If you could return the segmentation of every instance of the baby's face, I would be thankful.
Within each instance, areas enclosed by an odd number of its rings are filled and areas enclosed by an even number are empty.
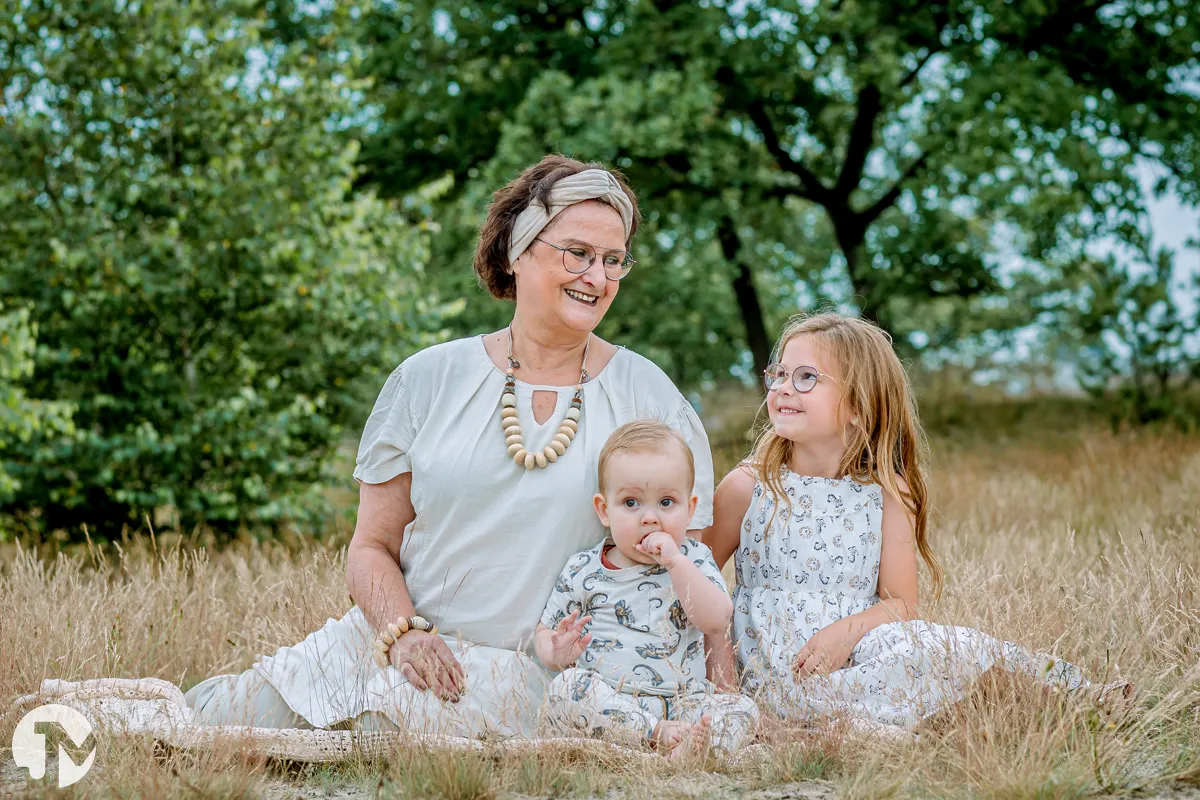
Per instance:
[[[682,545],[697,501],[692,492],[685,456],[673,444],[665,452],[629,451],[616,454],[607,462],[606,495],[596,495],[595,507],[602,523],[608,527],[618,549],[629,560],[640,563],[654,563],[652,558],[633,548],[649,534],[659,531],[669,534],[678,545]]]

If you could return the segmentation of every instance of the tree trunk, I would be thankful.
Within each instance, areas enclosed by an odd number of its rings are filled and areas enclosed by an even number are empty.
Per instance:
[[[886,311],[874,281],[866,274],[866,268],[861,266],[860,260],[865,230],[856,220],[847,221],[827,209],[834,227],[837,240],[846,261],[847,274],[852,286],[862,316],[887,330]],[[853,214],[847,210],[848,216]]]
[[[735,271],[732,287],[743,319],[748,347],[751,351],[756,371],[762,371],[768,365],[771,355],[772,341],[766,330],[761,306],[750,269],[739,257],[741,243],[732,220],[728,218],[723,218],[718,228],[718,234],[725,259],[734,265]]]

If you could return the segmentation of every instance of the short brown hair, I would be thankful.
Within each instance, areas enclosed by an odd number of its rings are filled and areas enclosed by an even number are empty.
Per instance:
[[[494,194],[486,219],[479,232],[479,239],[474,256],[474,269],[480,281],[495,299],[515,299],[515,278],[509,271],[508,252],[516,219],[535,199],[548,206],[550,191],[559,180],[590,169],[602,169],[612,173],[633,206],[633,217],[625,247],[629,249],[640,220],[636,196],[620,172],[594,162],[585,163],[562,155],[552,154],[524,170],[512,181]]]
[[[610,436],[603,447],[599,457],[598,473],[600,494],[606,494],[606,474],[611,457],[623,452],[660,452],[671,442],[677,443],[684,453],[688,469],[688,488],[689,492],[694,488],[695,474],[695,465],[693,452],[680,432],[664,423],[654,420],[638,420],[622,424]]]

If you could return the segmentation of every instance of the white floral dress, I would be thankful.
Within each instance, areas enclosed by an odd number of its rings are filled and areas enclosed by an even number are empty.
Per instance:
[[[881,552],[882,490],[879,485],[797,475],[785,469],[781,480],[792,506],[777,505],[761,482],[755,485],[751,502],[743,519],[736,563],[733,633],[746,691],[779,716],[805,719],[841,712],[886,724],[911,727],[959,699],[975,678],[994,666],[1020,672],[1071,690],[1089,685],[1078,668],[1048,655],[1038,654],[970,628],[947,626],[921,621],[887,623],[868,632],[852,650],[850,666],[830,674],[797,681],[791,667],[795,655],[814,633],[834,622],[879,603],[877,587]]]

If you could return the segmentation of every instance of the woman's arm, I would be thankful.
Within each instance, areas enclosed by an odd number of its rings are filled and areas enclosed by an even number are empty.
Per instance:
[[[346,577],[349,593],[375,630],[382,630],[399,616],[412,616],[417,613],[412,603],[400,565],[401,548],[405,529],[417,516],[411,501],[412,473],[404,473],[382,484],[360,484],[360,502],[355,530],[347,551]]]
[[[868,609],[846,617],[817,632],[797,654],[794,665],[801,677],[813,674],[825,674],[844,667],[853,649],[867,633],[883,624],[915,618],[918,598],[917,553],[915,542],[915,519],[902,502],[885,491],[883,497],[881,557],[877,589],[882,601]],[[907,491],[907,484],[898,479],[899,490]]]
[[[755,483],[754,477],[742,466],[731,471],[721,482],[714,494],[714,520],[712,525],[701,533],[700,541],[711,549],[715,563],[721,569],[738,547],[740,540],[740,527],[750,503]]]
[[[411,501],[412,473],[405,473],[381,484],[360,484],[360,503],[355,531],[347,551],[346,578],[350,594],[374,630],[381,631],[401,616],[412,616],[416,614],[401,568],[401,550],[405,528],[417,517]],[[443,640],[424,631],[412,631],[399,638],[389,651],[389,659],[418,690],[433,690],[440,698],[457,701],[466,685],[466,675]]]

